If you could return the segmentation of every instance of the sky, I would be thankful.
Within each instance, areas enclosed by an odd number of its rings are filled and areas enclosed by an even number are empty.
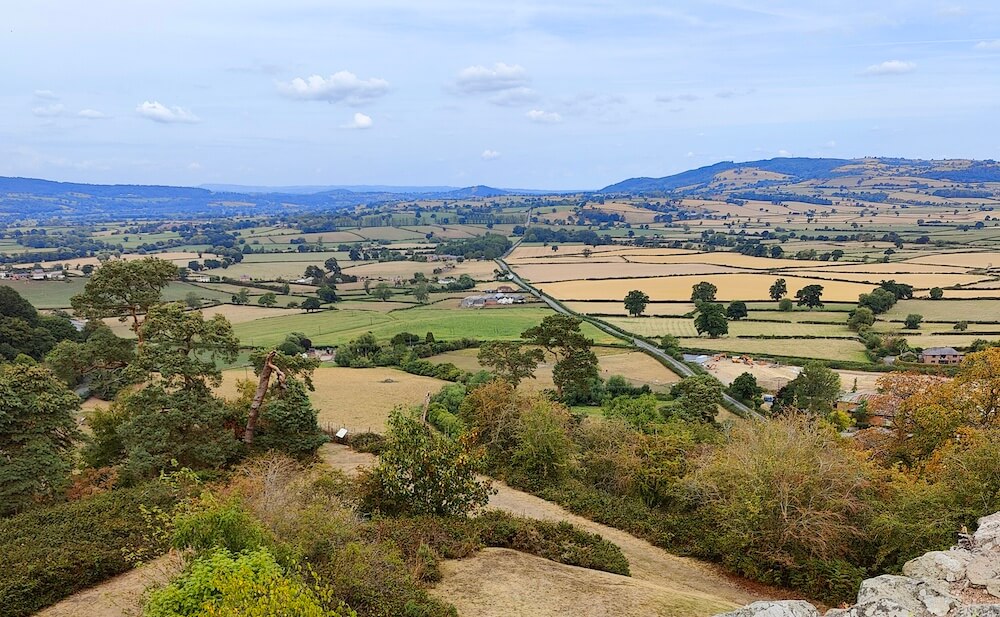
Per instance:
[[[0,175],[95,183],[298,185],[360,184],[490,186],[547,189],[595,189],[633,176],[662,176],[725,160],[754,160],[780,156],[958,158],[1000,158],[1000,4],[991,0],[946,2],[914,0],[633,1],[411,0],[35,0],[4,3],[0,16]]]

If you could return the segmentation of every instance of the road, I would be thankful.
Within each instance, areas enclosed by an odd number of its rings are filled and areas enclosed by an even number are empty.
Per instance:
[[[667,354],[662,350],[646,342],[598,321],[593,320],[587,316],[572,312],[546,295],[541,293],[512,270],[502,257],[494,261],[509,275],[510,280],[518,284],[559,313],[576,317],[611,335],[626,341],[635,347],[653,356],[669,365],[673,371],[682,377],[689,377],[695,374],[691,368]],[[750,417],[760,420],[765,419],[760,414],[724,392],[723,397],[729,407],[736,410],[745,417]]]

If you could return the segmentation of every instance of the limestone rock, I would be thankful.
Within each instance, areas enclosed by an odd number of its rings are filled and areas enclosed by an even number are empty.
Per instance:
[[[920,580],[896,575],[885,575],[865,580],[861,585],[858,595],[858,607],[883,599],[901,605],[914,617],[944,617],[960,602],[951,595],[943,582],[932,580]]]
[[[800,600],[788,600],[786,601],[759,601],[731,612],[721,614],[715,617],[820,617],[816,608],[808,602]]]
[[[973,556],[969,551],[960,550],[938,551],[930,552],[909,561],[903,567],[903,575],[910,577],[925,580],[940,580],[950,582],[957,582],[966,577],[966,569]]]
[[[1000,617],[1000,604],[972,604],[959,607],[953,614],[953,617]]]
[[[978,527],[973,537],[974,546],[977,552],[1000,552],[1000,512],[991,515],[982,517],[978,519]]]
[[[914,617],[915,613],[905,606],[893,600],[886,598],[878,598],[863,604],[859,604],[846,610],[841,617]]]
[[[992,595],[1000,597],[1000,555],[996,554],[989,554],[983,555],[981,554],[974,557],[967,566],[966,570],[966,574],[969,584],[975,587],[984,588]]]

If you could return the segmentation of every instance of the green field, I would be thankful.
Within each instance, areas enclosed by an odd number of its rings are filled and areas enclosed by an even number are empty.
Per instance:
[[[20,281],[0,280],[0,285],[5,285],[14,289],[37,308],[42,309],[70,309],[70,297],[82,292],[86,282],[85,278],[73,277],[62,281]],[[231,294],[198,287],[189,283],[179,282],[173,282],[165,289],[163,295],[164,299],[168,301],[182,301],[189,292],[194,292],[204,299],[222,302],[228,302],[231,298]]]
[[[402,331],[423,335],[430,330],[438,339],[475,338],[486,340],[493,339],[511,340],[520,338],[521,332],[539,323],[545,317],[554,313],[550,309],[517,307],[475,310],[422,307],[383,313],[361,310],[336,310],[313,313],[297,313],[287,316],[273,317],[235,325],[234,329],[242,344],[250,346],[270,346],[280,343],[290,332],[302,332],[318,345],[338,345],[346,343],[369,330],[380,339],[387,339]],[[584,333],[599,343],[614,343],[618,340],[591,326],[584,326]]]
[[[729,337],[746,336],[791,336],[798,337],[813,336],[824,337],[828,336],[850,338],[857,336],[842,323],[812,324],[788,322],[729,321]],[[606,318],[605,321],[621,329],[646,337],[658,337],[669,334],[679,337],[697,337],[693,319],[685,318],[653,318]]]

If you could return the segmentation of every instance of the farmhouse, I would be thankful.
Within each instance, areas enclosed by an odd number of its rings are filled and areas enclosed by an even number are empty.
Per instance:
[[[461,308],[481,308],[485,306],[524,304],[526,301],[523,295],[518,294],[512,295],[508,295],[500,293],[486,293],[488,294],[468,296],[461,301]]]
[[[961,364],[964,354],[950,347],[931,347],[923,350],[920,355],[920,362],[926,364],[951,365]]]

